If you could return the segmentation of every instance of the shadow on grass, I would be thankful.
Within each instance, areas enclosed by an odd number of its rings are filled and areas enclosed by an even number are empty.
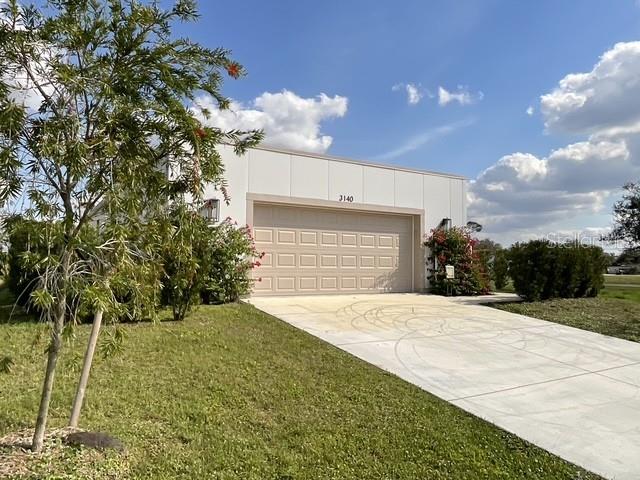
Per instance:
[[[15,297],[7,285],[2,285],[0,288],[0,324],[10,324],[30,322],[38,322],[38,316],[28,312],[24,307],[17,304],[15,300]]]

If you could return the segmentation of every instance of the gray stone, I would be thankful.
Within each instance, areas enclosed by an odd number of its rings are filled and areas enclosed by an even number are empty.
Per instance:
[[[66,444],[74,446],[83,446],[99,450],[112,449],[119,451],[124,451],[124,445],[120,440],[105,433],[97,432],[77,432],[68,435],[64,440]]]

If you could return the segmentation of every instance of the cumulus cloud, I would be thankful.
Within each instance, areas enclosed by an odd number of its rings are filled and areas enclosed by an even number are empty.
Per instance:
[[[526,110],[526,112],[528,116],[532,116],[533,115],[535,111],[534,107],[530,105]]]
[[[441,86],[438,89],[438,102],[440,106],[445,106],[452,102],[456,102],[460,105],[468,105],[476,102],[482,100],[484,94],[481,92],[473,93],[469,92],[468,87],[458,86],[457,91],[449,91]]]
[[[541,110],[545,120],[545,126],[551,132],[574,133],[606,133],[617,130],[621,127],[631,127],[640,133],[640,40],[635,42],[619,43],[603,54],[599,61],[590,72],[569,74],[560,81],[558,87],[551,92],[541,97]]]
[[[505,156],[479,174],[469,187],[470,217],[484,224],[486,232],[517,239],[529,232],[541,233],[561,229],[569,222],[581,216],[607,213],[611,200],[625,182],[640,177],[640,41],[616,45],[602,56],[589,73],[575,73],[565,76],[553,91],[541,96],[541,111],[547,132],[583,135],[584,140],[554,150],[542,158],[528,153],[516,153]]]
[[[326,152],[334,140],[331,136],[322,134],[321,125],[324,121],[345,116],[347,110],[348,98],[336,95],[331,98],[323,93],[313,98],[303,98],[288,90],[275,93],[265,92],[247,105],[234,101],[228,110],[219,110],[211,97],[207,96],[200,97],[196,102],[199,109],[206,109],[210,115],[202,120],[209,125],[225,130],[238,129],[242,130],[263,129],[265,133],[265,143],[274,146],[319,153]]]
[[[398,83],[392,87],[392,91],[398,91],[405,90],[407,97],[407,103],[410,105],[415,105],[419,103],[423,98],[425,93],[419,84],[409,83]]]

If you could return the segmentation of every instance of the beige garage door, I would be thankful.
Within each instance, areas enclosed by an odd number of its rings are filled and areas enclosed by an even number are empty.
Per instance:
[[[265,252],[261,266],[254,270],[254,295],[289,294],[377,292],[406,292],[412,290],[413,234],[413,217],[405,215],[396,215],[266,204],[254,204],[254,231],[257,250]]]

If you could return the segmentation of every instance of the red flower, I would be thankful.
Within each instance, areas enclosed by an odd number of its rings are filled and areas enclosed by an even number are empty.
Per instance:
[[[239,78],[240,74],[240,70],[241,68],[239,64],[235,62],[231,62],[226,66],[227,72],[232,78]]]

